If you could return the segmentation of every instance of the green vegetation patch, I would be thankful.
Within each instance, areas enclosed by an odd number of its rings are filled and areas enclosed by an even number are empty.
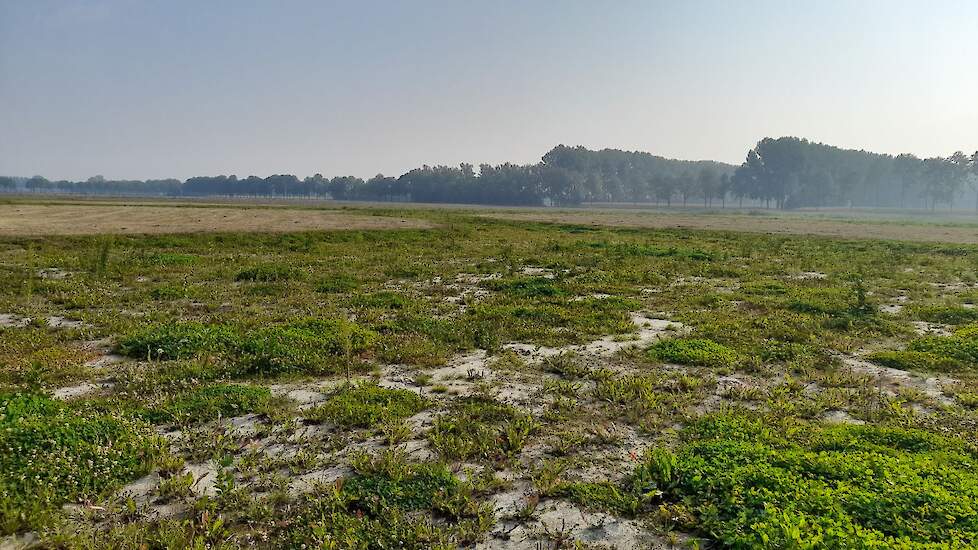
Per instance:
[[[643,500],[632,491],[615,484],[606,482],[598,482],[594,483],[563,483],[553,492],[557,496],[563,496],[580,505],[592,509],[605,510],[624,517],[633,517],[638,513],[642,505]]]
[[[117,415],[87,412],[38,394],[2,393],[0,397],[0,533],[5,534],[38,527],[62,504],[83,499],[99,499],[112,489],[149,472],[163,448],[163,442],[148,425]]]
[[[205,324],[194,321],[187,322],[171,322],[147,327],[133,332],[122,338],[117,346],[117,350],[124,355],[135,358],[142,359],[170,360],[191,358],[203,352],[221,352],[232,346],[236,338],[234,330],[227,325],[215,324]]]
[[[515,278],[490,280],[481,283],[484,287],[490,290],[504,293],[510,296],[522,298],[531,298],[565,296],[570,294],[561,283],[551,278],[541,277],[519,277]]]
[[[352,291],[358,289],[360,285],[356,278],[346,275],[341,274],[328,277],[321,280],[316,286],[316,291],[322,293],[343,293]]]
[[[717,255],[711,252],[692,248],[672,246],[662,246],[634,243],[614,243],[616,244],[607,245],[606,249],[609,255],[615,257],[645,257],[668,258],[676,258],[699,261],[711,261],[717,259]]]
[[[883,351],[871,354],[869,358],[878,364],[888,367],[907,371],[940,372],[954,371],[966,368],[964,363],[956,359],[919,351]]]
[[[349,321],[339,319],[305,319],[290,323],[249,330],[222,324],[207,325],[197,322],[176,322],[150,326],[132,333],[123,338],[117,347],[120,352],[131,357],[166,360],[191,358],[201,354],[214,354],[224,357],[239,367],[241,375],[274,375],[292,372],[326,374],[338,372],[353,357],[367,350],[375,340],[377,334]]]
[[[877,352],[871,355],[869,359],[886,366],[906,370],[929,371],[953,371],[974,368],[978,363],[978,326],[970,325],[957,330],[949,336],[926,336],[914,339],[908,345],[906,350]]]
[[[396,548],[421,549],[447,549],[470,545],[481,538],[492,523],[491,509],[474,501],[471,492],[442,464],[409,464],[397,453],[386,453],[378,459],[363,458],[355,461],[356,475],[304,497],[299,502],[297,513],[284,520],[278,538],[283,547],[382,549]],[[436,517],[452,520],[435,522]]]
[[[531,342],[549,345],[582,344],[607,334],[623,334],[632,332],[635,328],[628,313],[641,307],[637,301],[615,297],[603,299],[589,298],[575,300],[570,297],[556,297],[534,300],[520,299],[508,296],[490,298],[483,302],[476,303],[467,310],[467,325],[488,328],[493,332],[492,339],[499,341]]]
[[[383,291],[375,293],[362,295],[357,296],[353,301],[355,306],[367,308],[390,309],[401,309],[408,305],[410,301],[409,298],[399,293],[387,291]]]
[[[191,389],[171,397],[165,404],[149,413],[154,421],[203,422],[222,417],[232,417],[264,410],[272,399],[269,388],[231,384],[214,384]]]
[[[736,365],[742,358],[739,353],[728,347],[708,339],[692,338],[679,338],[675,339],[660,340],[648,348],[647,353],[652,359],[679,364],[718,367]]]
[[[409,390],[381,388],[376,382],[366,382],[358,385],[347,385],[335,391],[324,404],[313,409],[306,414],[309,419],[332,422],[347,428],[363,428],[375,426],[382,421],[403,419],[414,415],[431,406],[431,401]]]
[[[946,324],[957,325],[978,321],[978,309],[954,305],[926,305],[924,306],[917,306],[910,308],[910,315],[915,318],[923,321]]]
[[[311,319],[280,326],[275,326],[249,332],[240,339],[234,351],[239,355],[242,365],[248,374],[273,375],[294,372],[313,374],[329,374],[340,372],[344,366],[348,366],[351,358],[367,350],[377,337],[375,333],[347,320],[331,320]]]
[[[170,252],[155,252],[143,254],[137,258],[145,265],[152,265],[164,267],[193,265],[198,262],[198,257],[194,255]]]
[[[488,398],[478,397],[468,397],[453,401],[450,413],[437,416],[427,437],[432,446],[443,458],[453,460],[481,459],[490,460],[500,460],[514,457],[522,449],[537,426],[531,416],[513,407]]]
[[[302,279],[304,275],[303,271],[293,266],[275,263],[263,263],[251,267],[241,271],[235,276],[235,281],[264,282],[275,282],[288,281]]]
[[[674,453],[653,452],[629,480],[628,491],[649,501],[686,502],[697,516],[700,530],[732,548],[963,548],[978,545],[978,476],[974,468],[978,455],[961,440],[912,429],[854,425],[816,426],[798,422],[776,429],[749,417],[723,415],[704,418],[683,431],[685,441]]]

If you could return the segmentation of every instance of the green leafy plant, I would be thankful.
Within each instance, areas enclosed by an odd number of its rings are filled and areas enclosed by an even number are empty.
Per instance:
[[[0,393],[0,530],[5,534],[42,526],[50,514],[62,504],[80,499],[98,499],[123,483],[147,473],[162,452],[163,442],[148,425],[119,415],[95,413],[79,410],[41,395],[24,393]]]

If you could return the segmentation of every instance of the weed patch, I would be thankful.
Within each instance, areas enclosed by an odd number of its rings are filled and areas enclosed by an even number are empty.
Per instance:
[[[277,325],[251,330],[224,325],[207,325],[197,322],[180,322],[152,326],[128,335],[120,341],[118,348],[120,352],[131,357],[163,360],[192,358],[202,354],[213,354],[223,357],[236,365],[242,375],[275,375],[293,372],[316,374],[340,372],[357,355],[367,350],[376,338],[376,333],[344,320],[305,319],[282,325]]]
[[[740,355],[733,349],[708,339],[690,338],[677,338],[679,339],[662,340],[649,347],[646,353],[652,358],[662,361],[688,365],[696,365],[714,367],[719,367],[736,365],[741,359]]]
[[[267,407],[271,398],[271,393],[267,388],[232,384],[216,384],[196,388],[180,393],[168,399],[165,404],[146,413],[155,424],[165,421],[174,421],[182,423],[195,422],[204,422],[222,417],[230,417],[262,411]]]
[[[497,460],[514,457],[523,447],[537,426],[530,416],[512,407],[493,400],[479,397],[469,397],[454,402],[450,413],[437,416],[427,437],[432,446],[444,458],[452,460],[482,459]]]
[[[405,419],[431,406],[431,401],[409,390],[383,388],[372,382],[366,382],[361,384],[344,386],[335,391],[324,404],[308,412],[305,416],[310,419],[335,423],[346,428],[364,428],[376,426],[383,421]]]
[[[775,431],[761,421],[738,416],[714,416],[699,421],[684,432],[686,441],[676,453],[652,454],[629,481],[634,495],[661,495],[665,501],[691,503],[702,530],[729,547],[793,547],[860,548],[875,547],[930,548],[941,543],[964,548],[978,542],[978,476],[974,474],[975,452],[961,441],[911,429],[844,425],[821,427],[797,423]]]
[[[264,282],[275,282],[288,281],[302,279],[304,275],[303,271],[293,266],[274,263],[266,263],[256,265],[241,271],[235,277],[235,281]]]
[[[0,532],[7,534],[28,528],[38,528],[61,504],[81,499],[99,499],[112,489],[149,471],[155,459],[161,454],[162,442],[148,425],[116,415],[87,413],[40,395],[0,393]]]

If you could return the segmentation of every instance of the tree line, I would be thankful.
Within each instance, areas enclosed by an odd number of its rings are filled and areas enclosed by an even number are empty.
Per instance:
[[[50,181],[42,177],[22,178],[0,177],[0,191],[84,194],[185,196],[310,197],[356,200],[537,206],[542,205],[567,206],[595,203],[634,203],[726,205],[728,201],[780,208],[839,206],[898,207],[931,207],[952,203],[968,190],[975,193],[978,210],[978,151],[970,157],[960,152],[947,157],[920,159],[912,155],[896,156],[838,148],[793,137],[762,139],[749,153],[740,167],[713,161],[690,161],[670,159],[646,153],[606,149],[598,151],[560,145],[545,154],[538,164],[519,165],[507,163],[495,165],[421,166],[395,178],[379,174],[366,180],[352,176],[325,177],[319,173],[302,179],[288,173],[264,177],[200,176],[181,181],[174,179],[148,180],[108,180],[98,175],[83,181]]]
[[[974,193],[978,211],[978,151],[969,156],[959,151],[947,157],[919,158],[911,154],[891,155],[844,149],[793,137],[764,138],[749,152],[745,161],[733,174],[730,192],[737,197],[747,197],[783,208],[837,206],[917,208],[924,207],[933,209],[938,205],[950,206],[966,192]]]

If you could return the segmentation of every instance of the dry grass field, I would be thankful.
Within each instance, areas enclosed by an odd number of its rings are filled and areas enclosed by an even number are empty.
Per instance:
[[[0,235],[10,236],[191,233],[214,232],[281,232],[323,230],[420,228],[431,227],[430,223],[420,220],[352,214],[335,210],[278,208],[264,207],[181,206],[111,203],[94,204],[79,203],[75,204],[0,204]]]
[[[894,219],[861,219],[853,217],[823,217],[795,214],[760,214],[669,211],[588,210],[578,211],[554,211],[536,210],[531,212],[523,211],[491,212],[483,216],[500,219],[608,227],[661,229],[694,229],[775,234],[813,235],[852,239],[901,240],[923,242],[973,244],[978,243],[978,227],[961,223],[955,218],[955,224],[944,223],[940,217],[928,217],[923,220],[910,223]]]

